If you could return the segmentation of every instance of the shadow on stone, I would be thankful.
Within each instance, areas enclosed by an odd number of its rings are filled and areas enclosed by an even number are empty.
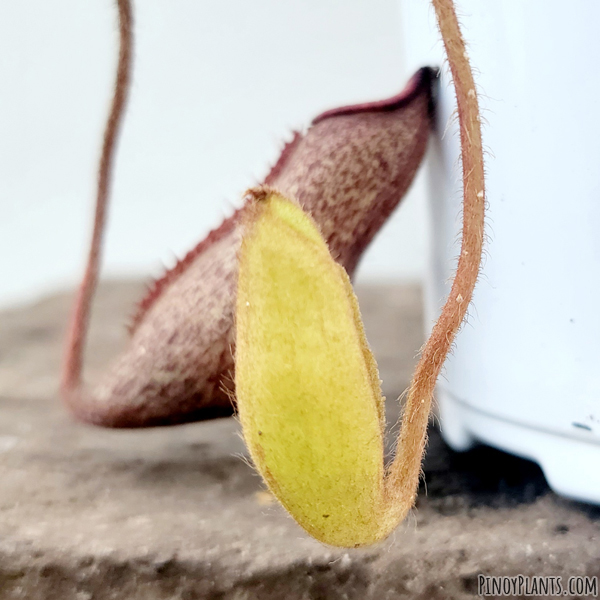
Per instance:
[[[497,508],[533,503],[537,498],[550,492],[541,468],[535,463],[484,445],[478,446],[469,451],[462,453],[454,452],[444,442],[438,429],[431,428],[429,434],[429,443],[424,465],[425,480],[421,484],[420,492],[425,495],[431,506],[444,514],[453,514],[456,510],[468,507],[486,506]]]
[[[594,505],[565,498],[557,497],[557,504],[561,505],[570,510],[574,510],[579,512],[589,519],[595,521],[600,521],[600,505]],[[565,532],[564,526],[558,526],[556,532],[558,535],[563,534],[568,532],[568,528]]]
[[[368,598],[373,597],[368,593],[373,581],[373,574],[363,561],[357,562],[346,561],[342,558],[325,564],[315,564],[309,565],[300,563],[274,573],[266,574],[262,573],[258,576],[244,582],[242,589],[251,598],[259,598],[263,600],[276,600],[287,597],[302,598],[313,600],[334,600]]]

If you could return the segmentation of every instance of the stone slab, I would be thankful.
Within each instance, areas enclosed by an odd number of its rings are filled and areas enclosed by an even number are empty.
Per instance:
[[[73,422],[60,405],[57,394],[57,373],[70,294],[62,294],[0,313],[0,600],[216,599],[337,599],[470,598],[477,594],[477,575],[600,575],[600,509],[562,499],[550,492],[538,466],[484,446],[460,455],[449,450],[432,427],[423,483],[416,509],[389,539],[374,548],[346,551],[329,548],[309,538],[274,502],[248,464],[236,420],[227,419],[162,429],[119,431],[96,429]],[[368,286],[358,291],[369,339],[378,358],[392,424],[398,414],[396,398],[407,385],[422,338],[420,290],[414,286]],[[100,288],[88,356],[88,377],[95,378],[125,340],[123,324],[140,289],[138,282],[113,282]]]

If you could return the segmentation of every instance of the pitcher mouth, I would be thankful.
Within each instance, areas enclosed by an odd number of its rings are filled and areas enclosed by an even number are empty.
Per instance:
[[[434,84],[438,78],[440,72],[438,68],[434,67],[423,67],[414,74],[400,93],[387,99],[377,101],[345,106],[328,110],[320,114],[312,121],[311,125],[314,125],[322,121],[333,117],[350,115],[363,112],[387,112],[396,110],[406,105],[418,96],[424,92],[428,93],[430,101],[429,104],[429,115],[433,114],[435,96],[434,91]]]

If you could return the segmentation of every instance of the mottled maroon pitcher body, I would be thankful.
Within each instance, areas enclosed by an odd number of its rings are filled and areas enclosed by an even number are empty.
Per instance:
[[[65,391],[66,402],[74,414],[83,421],[107,427],[139,427],[172,424],[231,415],[233,411],[234,319],[238,251],[242,234],[240,222],[242,207],[215,230],[160,280],[156,281],[139,305],[131,327],[131,342],[96,385]],[[305,133],[296,133],[263,183],[300,204],[316,221],[335,259],[352,275],[364,250],[407,191],[422,160],[428,140],[434,70],[425,68],[417,72],[402,93],[390,100],[335,109],[319,116]]]

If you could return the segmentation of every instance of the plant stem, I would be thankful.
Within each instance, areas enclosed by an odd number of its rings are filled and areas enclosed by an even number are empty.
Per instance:
[[[130,84],[133,40],[132,27],[132,9],[130,0],[117,0],[119,19],[120,48],[114,94],[105,130],[103,144],[99,166],[96,201],[92,237],[85,272],[73,306],[67,337],[67,342],[62,371],[61,388],[64,393],[68,393],[78,388],[81,382],[84,348],[90,319],[91,305],[98,281],[103,236],[105,228],[109,194],[117,140],[121,127]]]
[[[461,249],[456,273],[449,296],[423,350],[412,380],[404,412],[396,455],[386,479],[386,490],[390,507],[395,504],[397,510],[408,510],[413,504],[418,486],[430,410],[435,384],[448,353],[466,314],[479,273],[483,247],[485,198],[484,167],[478,99],[471,69],[452,0],[432,0],[451,70],[457,99],[462,158],[463,182],[463,221]]]

